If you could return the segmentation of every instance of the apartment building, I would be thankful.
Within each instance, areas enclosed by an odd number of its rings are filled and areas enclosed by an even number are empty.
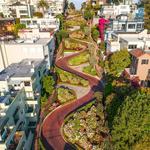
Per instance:
[[[126,15],[119,15],[118,14],[117,19],[111,19],[110,22],[109,26],[107,30],[112,31],[127,32],[139,32],[143,30],[144,28],[144,20],[142,19],[131,19]]]
[[[30,150],[32,146],[32,143],[34,135],[34,130],[35,126],[33,127],[28,119],[27,115],[31,114],[30,108],[27,106],[26,101],[25,93],[23,89],[19,91],[12,91],[8,94],[4,96],[0,96],[0,149],[3,150],[9,149],[10,150],[17,150],[26,149]],[[1,103],[5,103],[5,108],[2,107]]]
[[[23,3],[19,1],[18,1],[14,3],[13,3],[10,5],[8,5],[11,18],[12,17],[17,18],[32,17],[33,15],[34,8],[33,5],[29,5],[28,3]]]
[[[31,29],[36,28],[40,28],[41,30],[45,30],[43,29],[48,30],[53,29],[58,30],[60,25],[59,19],[52,17],[46,17],[42,18],[22,18],[20,19],[20,23],[25,24],[26,26],[26,28],[30,28]]]
[[[54,53],[55,47],[55,39],[53,35],[52,35],[48,38],[40,38],[36,36],[35,36],[28,38],[20,38],[16,40],[6,41],[2,41],[0,44],[0,70],[2,70],[7,67],[13,63],[17,63],[24,59],[28,58],[35,59],[45,59],[45,60],[47,63],[47,68],[51,69],[49,68],[52,66]]]
[[[39,111],[40,108],[39,103],[41,88],[41,79],[43,75],[47,73],[46,63],[44,60],[38,59],[25,59],[18,63],[14,63],[9,66],[1,72],[0,73],[0,91],[1,95],[5,95],[6,94],[11,92],[9,91],[19,91],[23,88],[24,88],[26,99],[26,103],[32,112],[32,114],[30,114],[27,116],[29,121],[36,122],[38,121],[38,117]]]
[[[130,66],[130,68],[126,68],[124,72],[124,76],[125,74],[130,80],[135,82],[135,81],[140,85],[146,87],[150,87],[150,53],[142,50],[140,49],[135,49],[131,51],[130,51],[132,62]]]
[[[138,48],[143,49],[150,50],[150,34],[147,33],[147,30],[144,30],[138,33],[139,32],[112,32],[110,38],[109,36],[107,41],[106,39],[107,49],[107,51],[112,52],[114,52],[118,50],[123,49],[123,48],[129,50],[130,52],[130,50]]]
[[[117,18],[115,17],[121,14],[126,14],[126,15],[130,14],[131,10],[131,9],[130,5],[107,5],[105,6],[106,5],[102,6],[101,13],[102,14],[107,18],[111,17],[112,18]]]
[[[4,14],[4,17],[13,17],[17,18],[26,17],[32,17],[32,16],[34,9],[33,5],[31,5],[31,4],[24,0],[16,1],[18,0],[1,0],[0,3],[0,12]]]

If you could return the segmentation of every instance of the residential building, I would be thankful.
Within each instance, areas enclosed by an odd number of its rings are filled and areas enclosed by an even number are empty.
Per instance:
[[[67,0],[48,0],[49,6],[49,10],[48,11],[51,16],[55,16],[59,14],[65,13],[66,9],[66,6]]]
[[[31,4],[24,0],[17,1],[19,0],[1,0],[0,3],[0,12],[4,14],[4,17],[14,17],[18,18],[25,17],[32,17],[32,16],[34,9],[33,5],[29,5]]]
[[[25,37],[21,39],[21,38],[16,40],[6,41],[2,41],[0,44],[0,70],[2,70],[7,67],[13,63],[17,63],[27,58],[34,59],[44,59],[47,63],[47,68],[50,68],[52,65],[54,55],[55,45],[55,39],[53,35],[52,35],[48,38],[40,38],[36,36],[35,36],[28,38]]]
[[[139,85],[146,87],[150,87],[150,53],[142,50],[140,49],[135,49],[131,51],[130,51],[132,62],[130,66],[130,68],[126,68],[124,74],[125,75],[132,81],[137,81]]]
[[[30,29],[35,28],[40,28],[42,30],[46,29],[45,30],[53,29],[58,30],[59,28],[60,22],[59,24],[59,19],[52,17],[45,17],[43,18],[21,18],[20,21],[21,23],[26,25],[26,28],[32,28]]]
[[[106,39],[107,47],[107,51],[111,52],[115,52],[116,51],[124,48],[125,49],[129,50],[129,51],[133,49],[136,49],[137,48],[150,50],[150,34],[147,33],[147,30],[144,30],[138,33],[139,32],[112,32],[110,38],[109,36],[107,41]]]
[[[9,7],[10,15],[11,16],[15,18],[18,18],[31,17],[33,16],[33,12],[34,10],[33,5],[29,5],[28,3],[23,3],[19,1],[18,1],[14,3],[12,3],[12,4],[7,7]]]
[[[30,108],[26,105],[26,99],[24,90],[23,89],[20,91],[10,91],[12,92],[8,94],[10,95],[2,96],[0,96],[0,104],[4,102],[5,103],[7,103],[7,109],[5,108],[0,107],[0,147],[1,150],[5,150],[7,149],[12,150],[17,149],[15,150],[26,149],[30,150],[32,146],[32,143],[34,135],[34,131],[35,125],[33,128],[31,125],[30,121],[29,121],[27,116],[30,114],[31,114]],[[3,115],[1,115],[2,114],[1,112],[3,111]]]
[[[111,31],[128,32],[139,32],[143,30],[144,28],[144,20],[142,19],[128,19],[130,18],[126,15],[119,15],[118,14],[117,19],[111,19],[110,22],[109,26],[107,30],[108,32],[108,30]]]
[[[104,5],[103,7],[102,5],[101,14],[102,14],[107,18],[111,17],[112,18],[117,18],[115,17],[121,14],[126,14],[126,15],[130,14],[131,10],[131,9],[130,5]]]
[[[39,107],[39,102],[41,90],[41,79],[43,75],[47,73],[46,63],[44,60],[38,59],[25,59],[18,63],[14,63],[9,66],[1,72],[0,73],[0,91],[1,95],[5,95],[6,94],[11,92],[9,91],[19,91],[23,88],[24,88],[26,99],[26,103],[31,110],[32,110],[32,114],[30,114],[27,116],[29,121],[36,122],[38,121],[38,117],[40,106]]]

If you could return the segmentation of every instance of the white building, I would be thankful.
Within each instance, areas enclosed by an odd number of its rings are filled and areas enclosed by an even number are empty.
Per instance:
[[[19,1],[14,3],[13,3],[10,5],[8,5],[10,13],[10,17],[11,16],[15,18],[21,18],[28,17],[32,17],[33,13],[34,10],[33,5],[30,5],[26,3],[22,3]]]
[[[21,23],[26,25],[26,28],[32,28],[30,29],[35,28],[40,28],[41,30],[43,29],[50,30],[48,29],[53,29],[58,30],[59,28],[60,22],[59,24],[59,19],[52,17],[50,18],[47,17],[43,18],[21,18],[20,21]]]
[[[36,36],[30,37],[31,38],[26,38],[26,37],[22,39],[7,41],[2,41],[0,45],[0,69],[2,70],[7,67],[13,63],[17,63],[27,58],[34,59],[45,59],[45,60],[47,63],[47,68],[50,68],[52,64],[55,47],[55,39],[53,36],[53,35],[48,38],[40,38]]]
[[[32,5],[28,3],[24,0],[16,1],[18,0],[0,0],[0,12],[4,14],[5,17],[14,17],[18,18],[25,17],[32,17],[33,11],[33,5]]]
[[[113,32],[109,38],[110,39],[106,40],[107,44],[107,51],[111,52],[115,52],[116,51],[124,48],[130,51],[130,50],[135,49],[137,48],[150,50],[150,36],[148,33],[147,35],[147,30],[145,30],[143,31],[138,33],[134,32],[130,33],[132,32]]]
[[[105,15],[106,17],[106,18],[111,16],[111,18],[114,18],[118,15],[122,14],[126,14],[126,15],[130,14],[131,10],[131,9],[130,5],[105,5],[107,6],[102,6],[102,9],[101,14]]]

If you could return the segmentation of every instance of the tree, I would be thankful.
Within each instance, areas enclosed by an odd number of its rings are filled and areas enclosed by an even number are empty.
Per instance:
[[[95,13],[91,10],[85,10],[84,13],[84,18],[89,21],[90,20],[93,18],[94,14]]]
[[[96,26],[95,25],[92,29],[92,37],[94,41],[98,41],[97,40],[99,36],[99,32]]]
[[[70,37],[69,36],[69,35],[67,31],[65,30],[60,30],[60,31],[56,33],[57,43],[59,45],[61,43],[62,39]]]
[[[75,6],[73,2],[72,1],[69,5],[69,8],[73,10],[75,10]]]
[[[42,12],[44,16],[45,9],[49,9],[47,8],[49,7],[47,1],[45,0],[40,0],[37,5],[39,7],[37,8],[42,8]]]
[[[86,2],[83,2],[81,5],[81,10],[85,10],[86,6]]]
[[[15,35],[17,35],[19,30],[21,29],[25,29],[26,27],[26,25],[24,24],[17,23],[19,24],[15,24],[14,27],[14,31]]]
[[[46,92],[47,96],[51,95],[54,89],[54,86],[55,82],[52,76],[49,76],[47,75],[43,77],[42,80],[43,93],[45,94]]]
[[[149,13],[150,11],[149,12],[150,8],[150,1],[148,0],[143,0],[144,4],[144,9],[145,13],[144,18],[144,26],[146,30],[147,28],[149,32],[150,30],[150,17]]]
[[[127,50],[121,50],[119,51],[118,51],[112,54],[109,59],[105,62],[105,65],[109,68],[106,68],[107,73],[113,75],[115,77],[119,77],[124,69],[129,66],[130,62],[131,64],[130,55]]]
[[[114,149],[119,150],[126,150],[130,149],[138,143],[139,141],[140,140],[149,134],[149,127],[150,109],[150,95],[143,93],[137,92],[132,94],[125,99],[120,107],[118,112],[114,119],[113,124],[113,128],[111,132],[112,136],[112,140],[114,147]]]
[[[61,30],[64,29],[64,16],[61,14],[57,15],[56,18],[58,18],[60,22],[60,28]]]

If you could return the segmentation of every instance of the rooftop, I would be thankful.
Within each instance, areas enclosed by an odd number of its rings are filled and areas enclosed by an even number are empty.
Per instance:
[[[132,55],[136,57],[139,57],[145,54],[146,54],[150,55],[150,53],[148,53],[140,49],[133,49],[135,50],[131,50],[130,53]]]
[[[25,59],[23,60],[19,63],[14,63],[9,66],[1,72],[0,73],[0,81],[4,81],[10,78],[11,77],[32,77],[34,73],[35,72],[30,70],[37,68],[43,63],[44,63],[46,62],[41,59]]]
[[[19,39],[15,40],[5,41],[5,44],[10,44],[8,45],[13,44],[11,45],[15,44],[14,45],[20,44],[19,45],[21,44],[22,45],[30,45],[28,44],[34,45],[32,44],[36,45],[34,44],[41,45],[46,45],[51,41],[52,37],[50,38],[40,38],[34,37],[36,38],[30,38],[32,39],[27,38],[25,39]]]

